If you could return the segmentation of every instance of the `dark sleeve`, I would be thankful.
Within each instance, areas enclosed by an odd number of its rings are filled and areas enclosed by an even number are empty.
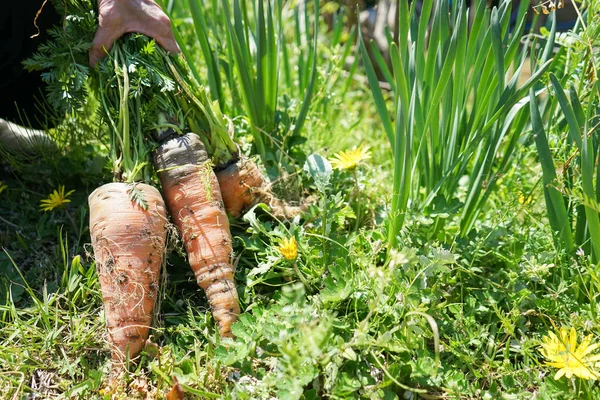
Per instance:
[[[22,61],[30,56],[47,37],[46,30],[59,22],[60,19],[49,0],[42,9],[43,0],[11,0],[2,5],[3,10],[0,14],[0,94],[0,117],[19,123],[24,123],[24,114],[32,122],[28,125],[38,128],[43,127],[43,121],[37,121],[41,116],[36,114],[36,103],[44,99],[40,94],[43,89],[40,73],[29,73],[22,67]],[[36,20],[36,14],[40,12]]]

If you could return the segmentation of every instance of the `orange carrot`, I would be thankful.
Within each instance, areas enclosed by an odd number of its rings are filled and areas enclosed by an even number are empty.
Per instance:
[[[142,349],[149,334],[153,311],[158,292],[160,271],[165,247],[167,219],[164,202],[158,190],[151,186],[144,184],[108,183],[95,190],[88,198],[90,209],[90,232],[104,304],[113,360],[122,361],[127,358],[134,359]],[[147,207],[147,210],[133,202],[131,198],[132,189]]]
[[[209,302],[221,336],[232,337],[231,325],[240,313],[232,263],[232,243],[228,219],[223,206],[219,184],[214,174],[210,160],[199,137],[195,134],[190,133],[186,135],[170,139],[158,148],[154,158],[154,164],[162,184],[165,199],[171,215],[181,234],[188,256],[190,265],[195,275],[198,284],[205,292]]]
[[[267,193],[261,189],[265,186],[265,181],[256,164],[248,159],[242,159],[235,163],[231,163],[226,168],[215,171],[218,180],[226,209],[232,217],[237,218],[241,216],[245,211],[262,200]]]
[[[242,158],[236,162],[232,162],[224,167],[214,169],[219,183],[224,204],[227,212],[234,218],[238,218],[255,205],[259,203],[265,203],[271,208],[271,212],[277,217],[288,219],[300,214],[308,207],[305,205],[299,206],[291,206],[284,201],[275,197],[270,189],[270,185],[259,170],[255,162],[246,158]]]

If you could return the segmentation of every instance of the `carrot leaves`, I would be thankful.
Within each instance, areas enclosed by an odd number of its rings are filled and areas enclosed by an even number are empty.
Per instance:
[[[129,185],[128,190],[128,194],[131,201],[137,206],[143,210],[148,210],[148,204],[144,196],[144,192],[137,188],[137,183],[133,183]]]
[[[47,85],[47,97],[50,104],[60,115],[74,113],[84,105],[90,96],[94,96],[100,104],[99,114],[108,128],[110,139],[110,154],[115,180],[127,182],[150,181],[151,174],[148,156],[157,143],[157,136],[166,131],[171,130],[180,134],[187,130],[201,134],[206,148],[217,166],[236,157],[237,149],[232,139],[224,117],[217,106],[209,100],[206,89],[198,84],[188,64],[182,56],[169,54],[152,39],[137,33],[126,34],[117,41],[105,58],[92,69],[88,64],[88,52],[98,25],[95,0],[56,0],[52,2],[63,17],[61,23],[51,30],[51,39],[40,46],[39,50],[25,62],[26,69],[43,71],[43,78]]]

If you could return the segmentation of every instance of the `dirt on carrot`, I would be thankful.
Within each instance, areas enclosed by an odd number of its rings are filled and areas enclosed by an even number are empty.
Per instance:
[[[95,190],[88,198],[90,210],[90,232],[104,304],[113,361],[121,362],[127,359],[134,359],[140,352],[148,338],[159,287],[159,278],[165,250],[167,217],[164,202],[158,190],[151,186],[143,184],[109,183]],[[142,196],[144,207],[132,201],[131,190]]]
[[[220,188],[209,158],[200,139],[196,134],[190,133],[183,136],[170,139],[158,148],[154,157],[154,164],[162,184],[164,195],[171,215],[179,230],[188,255],[189,262],[199,285],[205,292],[209,302],[221,336],[232,337],[231,325],[240,313],[232,263],[232,242],[228,220],[222,200]]]

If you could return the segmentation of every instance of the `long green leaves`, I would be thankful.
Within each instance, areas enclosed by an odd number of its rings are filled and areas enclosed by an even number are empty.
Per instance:
[[[584,116],[584,110],[575,90],[571,87],[571,102],[568,98],[559,80],[555,74],[551,74],[550,79],[562,118],[568,126],[568,137],[570,142],[575,144],[577,153],[574,160],[579,170],[579,182],[570,182],[571,191],[578,192],[576,187],[580,185],[581,193],[575,196],[579,205],[571,210],[576,210],[577,214],[572,211],[568,214],[565,208],[565,198],[553,189],[551,193],[546,195],[546,203],[548,207],[548,216],[554,230],[559,232],[559,237],[567,251],[572,251],[574,247],[572,234],[569,228],[572,223],[576,223],[576,233],[577,244],[586,250],[590,248],[592,257],[596,261],[600,259],[600,210],[597,193],[598,187],[598,179],[597,150],[598,136],[594,129],[589,129],[589,122],[597,112],[597,103],[592,99],[587,100],[587,107],[588,115]],[[556,180],[556,175],[552,161],[552,156],[546,144],[542,144],[538,149],[544,172],[544,183],[548,179]],[[543,129],[541,119],[532,121],[534,128],[538,130]],[[570,172],[567,176],[573,176]]]
[[[555,167],[540,113],[536,102],[530,102],[531,116],[531,121],[536,147],[538,152],[543,174],[544,194],[548,211],[548,216],[550,224],[554,232],[558,232],[562,244],[567,251],[572,251],[574,247],[572,234],[565,204],[565,199],[556,186],[558,182]],[[533,88],[530,95],[533,96]]]
[[[208,71],[207,76],[209,84],[210,90],[214,98],[218,100],[222,109],[224,105],[219,68],[219,60],[218,56],[212,48],[209,42],[207,34],[209,30],[199,3],[198,1],[190,0],[188,2],[191,14],[194,22],[195,30],[203,54],[205,58]],[[196,80],[201,81],[196,72]],[[194,66],[193,62],[189,65]]]
[[[312,100],[317,74],[317,51],[319,27],[319,21],[318,14],[320,1],[318,0],[314,0],[315,13],[313,31],[313,39],[312,46],[310,46],[308,60],[311,60],[310,75],[309,77],[302,80],[302,81],[307,83],[305,88],[300,87],[300,90],[304,90],[304,96],[302,106],[294,127],[294,134],[299,135],[307,115]],[[305,20],[308,21],[308,13],[305,13]],[[300,69],[308,71],[308,67],[304,69]]]
[[[319,32],[319,19],[310,10],[319,11],[319,1],[306,4],[291,5],[282,0],[250,1],[231,0],[220,2],[213,0],[210,5],[201,5],[193,0],[187,0],[185,6],[189,8],[193,18],[193,25],[206,66],[206,77],[212,98],[218,100],[221,109],[232,115],[245,114],[250,126],[256,150],[264,161],[273,160],[273,156],[281,146],[282,138],[285,133],[279,123],[278,108],[282,93],[300,99],[301,106],[292,126],[292,136],[300,135],[313,99],[317,77],[317,47]],[[289,43],[283,24],[284,20],[295,21],[293,41]],[[291,63],[296,60],[296,69]],[[298,54],[291,55],[294,49]]]
[[[464,1],[460,1],[450,9],[446,0],[424,0],[419,16],[414,3],[410,9],[401,1],[399,16],[399,44],[389,41],[392,72],[375,56],[375,61],[390,81],[393,93],[393,112],[390,112],[362,37],[360,43],[364,66],[379,115],[394,155],[394,185],[388,237],[390,244],[394,247],[409,203],[418,211],[429,213],[437,219],[436,227],[442,228],[448,209],[461,210],[461,234],[466,235],[473,227],[500,175],[507,169],[529,115],[530,90],[551,64],[546,62],[533,72],[530,78],[519,87],[519,78],[528,53],[527,45],[518,51],[525,17],[522,11],[514,32],[509,32],[511,1],[503,0],[496,9],[488,10],[484,2],[477,2],[472,25],[469,29],[469,11]],[[460,179],[465,175],[470,177],[465,197],[459,195]]]

